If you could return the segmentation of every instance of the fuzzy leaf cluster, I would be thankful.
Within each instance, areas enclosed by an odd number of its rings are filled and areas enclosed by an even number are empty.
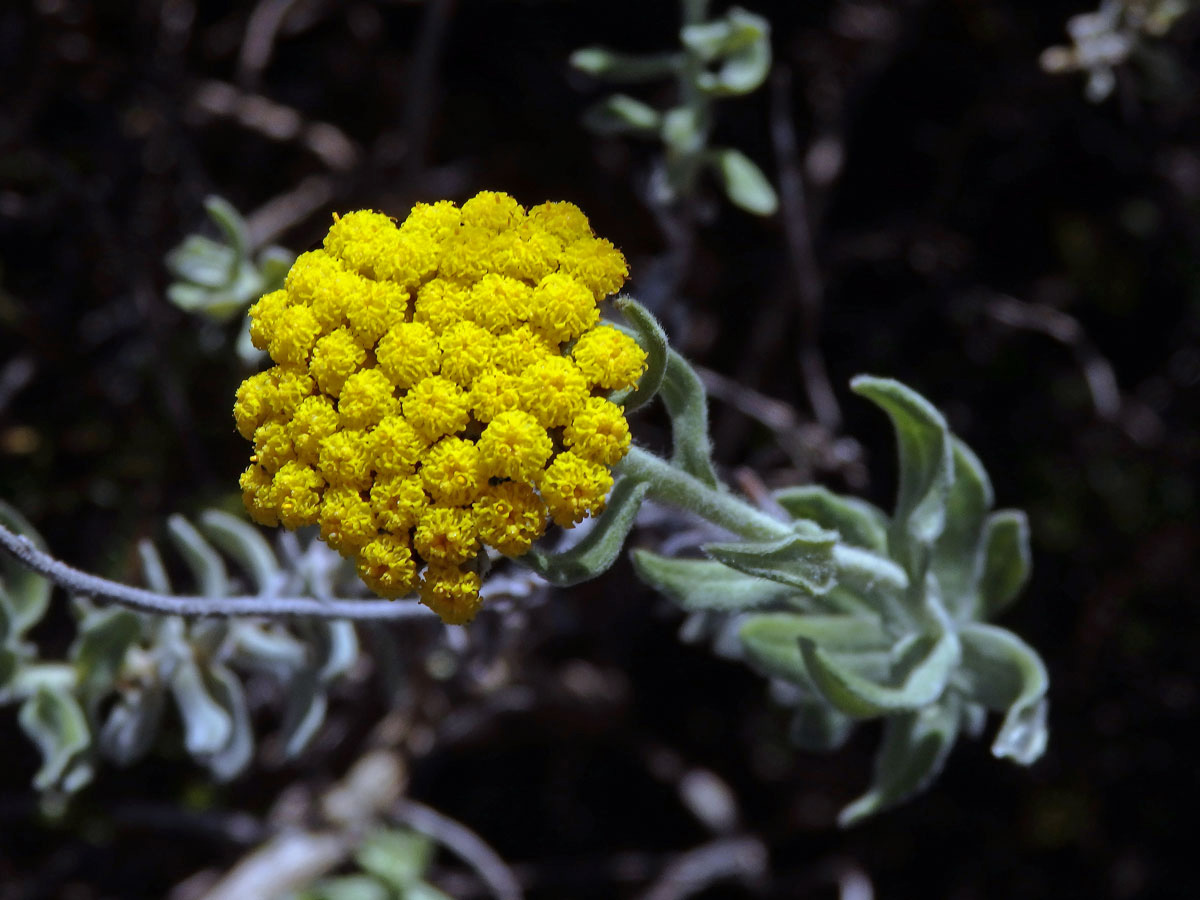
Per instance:
[[[100,759],[127,766],[146,755],[158,741],[169,719],[177,719],[186,751],[224,782],[246,770],[256,749],[247,688],[250,681],[272,683],[285,700],[279,738],[289,758],[303,751],[324,720],[329,684],[347,672],[360,655],[357,635],[351,622],[307,618],[287,623],[250,619],[191,619],[137,612],[116,606],[98,606],[85,597],[72,598],[77,633],[64,661],[42,661],[26,635],[47,610],[50,583],[5,558],[0,590],[0,703],[19,705],[19,725],[40,749],[44,761],[33,782],[39,790],[70,794],[90,782]],[[341,561],[317,541],[284,563],[256,529],[236,517],[211,509],[200,516],[198,527],[179,515],[168,520],[168,536],[202,595],[217,598],[243,592],[246,580],[262,598],[308,592],[330,597]],[[154,545],[144,540],[139,546],[145,580],[153,590],[168,595],[172,590],[162,556]],[[40,538],[10,508],[0,507],[4,523],[40,544]],[[226,561],[234,562],[240,574],[232,574]]]
[[[679,99],[674,106],[661,110],[626,93],[611,94],[585,112],[584,125],[600,135],[624,135],[657,141],[663,145],[664,157],[656,176],[664,203],[693,194],[700,173],[711,171],[732,203],[754,215],[772,215],[779,203],[770,181],[753,161],[737,148],[709,146],[716,99],[750,94],[763,84],[771,68],[770,24],[765,18],[735,6],[718,19],[686,22],[681,29],[679,51],[641,55],[626,54],[599,47],[582,48],[572,55],[571,64],[592,77],[615,83],[636,84],[674,78]]]
[[[959,734],[977,732],[989,710],[1005,714],[992,746],[993,754],[1027,765],[1041,756],[1046,744],[1047,672],[1036,652],[1012,632],[988,623],[1014,601],[1029,577],[1029,535],[1022,512],[995,509],[991,482],[975,454],[950,432],[942,415],[921,395],[890,379],[859,377],[852,388],[889,414],[898,441],[899,493],[891,516],[861,499],[841,496],[816,485],[778,491],[774,498],[792,519],[792,534],[777,541],[706,545],[707,559],[666,558],[640,549],[633,556],[641,577],[695,616],[689,630],[716,637],[718,651],[740,658],[773,680],[777,693],[794,706],[793,738],[804,749],[829,750],[840,747],[860,720],[883,719],[884,736],[870,789],[840,814],[845,826],[900,802],[932,783]]]

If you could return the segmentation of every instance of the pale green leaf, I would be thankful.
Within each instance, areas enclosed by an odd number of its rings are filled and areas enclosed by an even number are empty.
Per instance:
[[[208,509],[199,516],[200,525],[208,539],[221,550],[240,563],[251,576],[258,591],[263,594],[277,586],[281,576],[281,569],[275,554],[259,530],[240,518],[217,509]]]
[[[638,343],[647,355],[647,367],[633,390],[615,393],[611,398],[613,402],[623,406],[628,413],[648,403],[660,390],[665,375],[668,358],[668,341],[665,333],[658,321],[645,307],[631,298],[623,296],[616,299],[615,305],[632,327],[632,332]]]
[[[160,686],[156,684],[142,689],[131,689],[121,693],[117,702],[110,711],[100,730],[98,741],[101,752],[108,758],[120,765],[128,765],[142,758],[150,749],[159,731],[165,707],[165,696]]]
[[[35,624],[41,620],[48,606],[52,586],[46,578],[31,571],[6,553],[0,553],[0,594],[7,598],[9,634],[19,637]],[[21,513],[4,501],[0,501],[0,523],[11,531],[26,538],[39,550],[46,551],[47,547],[41,536]]]
[[[1029,578],[1031,562],[1028,521],[1024,513],[1016,510],[1000,510],[988,517],[985,528],[983,569],[980,584],[983,618],[993,618],[1005,610],[1022,591]]]
[[[1023,765],[1029,765],[1043,754],[1048,739],[1045,697],[1049,682],[1045,666],[1036,651],[1014,634],[1002,628],[980,623],[969,623],[962,628],[963,661],[959,676],[966,684],[969,696],[993,710],[1005,712],[1005,718],[991,749],[997,757],[1008,757]]]
[[[208,541],[183,516],[175,514],[169,517],[167,522],[168,534],[188,564],[203,596],[215,598],[229,595],[229,583],[224,561]]]
[[[189,753],[196,756],[215,754],[227,745],[233,734],[233,721],[221,704],[210,694],[208,686],[195,660],[189,656],[180,659],[171,679],[171,688],[183,722],[185,735],[185,745]]]
[[[688,611],[712,610],[729,612],[749,610],[778,604],[795,595],[797,590],[788,585],[744,574],[712,560],[667,558],[644,550],[635,550],[632,555],[634,567],[641,579]]]
[[[806,485],[786,488],[773,493],[774,499],[795,519],[812,520],[822,527],[838,531],[843,542],[883,554],[887,553],[887,519],[885,514],[873,505],[860,499],[836,494],[819,485]]]
[[[656,135],[662,127],[662,115],[655,109],[647,104],[625,94],[613,94],[593,105],[585,112],[583,119],[584,126],[596,134],[605,135],[629,134],[648,137]]]
[[[778,197],[773,187],[758,165],[739,150],[728,148],[712,152],[711,162],[729,199],[736,205],[746,211],[759,216],[773,215],[778,210]]]
[[[835,584],[833,550],[837,542],[837,534],[819,528],[804,522],[796,522],[793,533],[777,540],[760,542],[709,543],[700,548],[712,559],[746,574],[786,584],[814,595],[824,594]]]
[[[69,691],[40,688],[23,703],[18,714],[18,721],[24,731],[38,747],[44,762],[34,779],[34,787],[41,791],[60,785],[78,756],[90,746],[91,738],[86,718],[76,699]]]
[[[975,614],[978,601],[977,590],[981,559],[980,549],[985,519],[994,502],[993,490],[985,469],[975,454],[960,440],[951,436],[954,464],[954,478],[947,497],[945,528],[934,545],[931,566],[938,579],[945,604],[960,618],[967,618]]]
[[[682,66],[683,58],[680,53],[639,55],[625,54],[598,47],[580,48],[570,55],[570,63],[573,67],[594,77],[616,83],[634,83],[656,80],[675,75]]]
[[[421,880],[432,858],[434,848],[431,841],[425,836],[409,830],[387,829],[373,832],[365,838],[355,857],[359,865],[366,871],[398,892],[403,892]]]

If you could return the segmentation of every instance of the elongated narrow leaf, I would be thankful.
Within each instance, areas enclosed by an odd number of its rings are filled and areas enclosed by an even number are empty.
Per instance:
[[[793,518],[810,520],[825,528],[838,531],[844,543],[883,554],[887,553],[887,516],[873,505],[857,498],[838,495],[817,484],[790,487],[774,492],[773,497]]]
[[[778,540],[762,542],[709,543],[700,548],[711,558],[725,565],[749,575],[786,584],[814,595],[820,595],[831,589],[835,582],[834,574],[833,550],[837,542],[837,534],[815,527],[802,527],[806,523],[797,523],[794,533]]]
[[[230,716],[222,706],[209,692],[209,688],[195,660],[189,656],[180,660],[171,680],[171,688],[184,725],[186,747],[189,753],[198,756],[215,754],[227,745],[232,736],[233,722]]]
[[[69,691],[41,687],[23,703],[18,715],[18,720],[22,728],[38,747],[44,762],[34,779],[34,786],[39,790],[47,790],[61,783],[77,756],[88,749],[91,739],[86,717],[75,698]]]
[[[881,677],[886,673],[890,656],[886,650],[887,638],[876,623],[847,616],[816,616],[779,613],[752,615],[743,620],[738,633],[748,660],[766,675],[803,685],[812,684],[800,647],[800,639],[819,639],[834,652],[842,665],[853,668],[859,675]]]
[[[682,53],[637,55],[625,54],[598,47],[580,48],[572,54],[569,61],[573,67],[592,76],[616,83],[632,83],[656,80],[674,76],[684,63]]]
[[[673,446],[672,463],[711,487],[717,487],[719,483],[711,457],[706,391],[698,376],[685,359],[670,349],[660,392],[672,424]]]
[[[647,355],[647,367],[634,390],[613,394],[612,401],[624,407],[626,411],[632,411],[646,404],[659,392],[665,375],[668,357],[668,340],[659,322],[645,307],[628,297],[619,297],[615,302],[616,307],[628,321],[639,344]]]
[[[957,737],[960,718],[957,701],[950,699],[946,703],[926,707],[920,711],[889,717],[885,722],[883,743],[876,758],[874,778],[870,789],[862,796],[842,810],[838,818],[839,826],[849,827],[876,813],[900,803],[927,787],[940,772]]]
[[[796,590],[788,585],[748,575],[711,560],[667,558],[644,550],[635,550],[632,555],[634,566],[641,579],[688,611],[710,610],[731,612],[749,610],[778,604],[797,594]]]
[[[346,620],[308,620],[303,626],[307,635],[313,664],[321,681],[327,683],[347,672],[359,658],[359,645],[354,625]]]
[[[267,593],[279,584],[282,574],[278,560],[261,532],[242,519],[220,510],[210,509],[200,515],[201,528],[214,545],[240,563],[251,576],[259,593]]]
[[[248,230],[245,221],[237,209],[225,199],[216,195],[209,195],[204,202],[205,208],[211,218],[221,230],[233,255],[233,259],[228,283],[232,283],[242,265],[249,259],[249,241]]]
[[[120,698],[110,711],[100,730],[98,741],[100,749],[104,756],[122,766],[131,764],[142,758],[150,750],[161,726],[165,704],[165,695],[160,685],[155,684],[142,689],[134,689],[121,693]]]
[[[778,197],[769,180],[756,163],[740,151],[732,148],[726,148],[712,152],[711,162],[729,199],[738,207],[755,215],[772,216],[778,209]]]
[[[387,829],[373,832],[366,837],[354,858],[362,868],[396,891],[403,894],[423,877],[432,859],[435,848],[428,837],[409,830]]]
[[[307,747],[324,721],[327,707],[327,697],[316,671],[306,667],[295,674],[289,684],[288,696],[281,733],[285,746],[285,753],[288,758],[295,758]]]
[[[978,600],[977,590],[982,558],[980,551],[985,520],[994,502],[994,496],[990,480],[982,464],[974,453],[960,440],[951,436],[954,466],[954,478],[947,496],[945,528],[935,544],[931,562],[932,569],[937,576],[945,604],[961,618],[969,618],[977,612]]]
[[[118,607],[108,607],[91,611],[79,624],[79,632],[70,652],[70,657],[77,671],[81,695],[88,710],[94,714],[95,705],[110,691],[119,675],[128,651],[142,635],[142,621],[136,614]]]
[[[31,571],[6,553],[0,553],[0,591],[7,597],[9,634],[19,637],[40,620],[46,611],[51,592],[51,584],[46,578]],[[38,549],[45,551],[47,547],[44,540],[23,515],[10,505],[0,500],[0,524],[31,541]]]
[[[946,423],[940,412],[921,395],[892,379],[858,376],[851,383],[853,390],[880,406],[891,418],[897,437],[899,461],[899,492],[890,541],[893,556],[904,561],[910,573],[923,575],[920,563],[925,551],[941,534],[945,527],[947,498],[954,476],[952,448]]]
[[[167,524],[169,536],[184,557],[200,589],[200,593],[207,597],[220,597],[229,595],[228,577],[223,560],[213,547],[182,515],[171,515]]]
[[[170,581],[163,560],[156,546],[150,540],[142,539],[138,542],[137,547],[142,566],[143,575],[148,589],[161,594],[172,594]]]
[[[662,117],[660,112],[647,104],[625,94],[613,94],[591,107],[584,113],[583,124],[591,131],[600,135],[613,135],[624,134],[640,136],[655,136],[661,127]]]
[[[307,658],[306,646],[293,635],[282,628],[262,625],[250,622],[236,622],[232,631],[234,658],[238,664],[274,673],[286,678],[290,672],[305,665]]]
[[[1008,757],[1023,765],[1029,765],[1043,754],[1048,739],[1045,696],[1048,688],[1048,674],[1036,651],[1014,634],[1002,628],[980,623],[970,623],[962,628],[963,660],[960,676],[968,683],[970,696],[993,710],[1005,712],[1005,717],[991,750],[998,757]]]
[[[228,716],[232,726],[229,740],[216,752],[206,757],[205,762],[218,781],[228,781],[244,771],[253,757],[254,741],[253,727],[250,719],[241,681],[224,665],[211,665],[205,672],[207,688],[210,695]]]
[[[985,530],[984,549],[985,555],[980,585],[983,618],[993,618],[1005,610],[1021,592],[1028,580],[1031,562],[1028,521],[1024,513],[1016,510],[1000,510],[988,517]]]
[[[518,560],[554,584],[560,586],[569,586],[592,579],[612,566],[619,555],[649,486],[647,483],[621,479],[613,489],[606,509],[587,536],[573,547],[560,553],[549,553],[536,547]]]

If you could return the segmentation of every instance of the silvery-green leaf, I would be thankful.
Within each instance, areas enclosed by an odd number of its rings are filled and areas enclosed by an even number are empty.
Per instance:
[[[870,788],[865,794],[843,809],[838,818],[839,826],[849,827],[874,814],[898,804],[926,788],[940,772],[957,736],[960,718],[957,701],[950,699],[945,703],[925,707],[919,711],[888,717],[885,722],[883,743],[876,758],[874,778]]]
[[[451,897],[432,885],[426,882],[420,882],[409,887],[403,896],[402,900],[452,900]]]
[[[804,664],[814,683],[827,700],[848,715],[860,718],[866,718],[914,710],[936,701],[942,694],[950,677],[961,658],[961,644],[954,630],[943,623],[934,632],[916,637],[909,642],[893,665],[891,672],[885,682],[869,678],[842,663],[812,639],[801,635],[799,642]]]
[[[980,623],[968,623],[960,632],[963,648],[962,668],[959,676],[966,683],[970,696],[993,710],[1005,712],[1005,718],[991,749],[997,757],[1008,757],[1023,765],[1029,765],[1043,754],[1048,739],[1045,695],[1048,688],[1048,676],[1044,665],[1036,651],[1014,634],[1002,628]]]
[[[697,78],[697,86],[708,93],[718,96],[725,96],[749,93],[761,85],[769,71],[771,62],[771,50],[769,40],[769,23],[766,19],[735,6],[729,10],[724,19],[684,27],[681,32],[681,42],[706,62],[723,61],[717,72],[701,71]]]
[[[1018,596],[1028,580],[1031,562],[1028,521],[1024,513],[1016,510],[1000,510],[988,517],[985,528],[984,549],[985,554],[979,590],[982,603],[981,615],[985,618],[993,618],[1005,610]]]
[[[789,728],[789,740],[800,749],[809,752],[828,752],[840,749],[849,739],[857,722],[824,702],[802,704],[796,710]]]
[[[300,894],[297,900],[397,900],[393,893],[384,885],[368,875],[351,875],[323,880]],[[401,900],[409,900],[406,896]]]
[[[31,571],[4,552],[0,557],[0,591],[7,599],[9,633],[18,637],[39,621],[45,613],[51,593],[51,584],[46,578]],[[11,531],[28,539],[39,550],[46,551],[47,547],[43,539],[28,521],[11,505],[0,500],[0,522]]]
[[[891,656],[885,649],[887,640],[877,623],[852,617],[799,615],[780,613],[748,616],[740,625],[739,634],[747,659],[766,675],[803,685],[811,685],[811,679],[800,648],[800,639],[817,635],[831,648],[842,665],[849,667],[865,677],[881,677],[886,674]]]
[[[221,230],[229,247],[233,253],[236,265],[240,265],[247,260],[249,252],[249,241],[248,230],[244,219],[233,205],[220,196],[211,195],[203,202],[210,217]]]
[[[980,548],[985,519],[994,501],[992,486],[984,467],[975,454],[960,440],[951,435],[954,465],[954,478],[947,497],[945,528],[934,545],[931,566],[938,579],[946,605],[960,618],[968,618],[976,612],[978,579],[981,560]]]
[[[773,497],[793,518],[810,520],[825,528],[839,531],[842,542],[883,554],[887,553],[887,519],[885,514],[873,505],[857,498],[838,495],[819,485],[805,485],[786,488],[773,493]]]
[[[731,42],[734,37],[734,24],[727,18],[684,26],[680,31],[680,40],[682,45],[705,61],[712,61],[731,49]]]
[[[746,575],[717,562],[709,560],[668,558],[643,550],[636,550],[631,554],[635,569],[642,580],[688,611],[711,610],[731,612],[753,609],[779,604],[795,594],[795,589],[777,582]]]
[[[700,152],[703,148],[706,140],[706,133],[705,123],[699,111],[689,106],[680,106],[668,110],[662,115],[661,138],[669,150],[678,156],[689,157]]]
[[[208,667],[205,673],[209,693],[225,712],[233,725],[228,742],[216,752],[205,757],[205,763],[218,781],[228,781],[244,771],[253,757],[254,741],[253,727],[250,719],[241,681],[223,665],[216,664]]]
[[[350,621],[337,620],[311,619],[304,622],[303,627],[308,637],[312,663],[317,672],[317,676],[322,682],[326,683],[346,673],[359,658],[359,644],[354,625]]]
[[[592,579],[612,566],[620,553],[649,485],[623,478],[618,480],[611,493],[606,510],[597,520],[593,528],[578,544],[560,553],[550,553],[535,547],[518,561],[557,586],[570,586]]]
[[[232,630],[232,650],[237,664],[273,673],[286,678],[290,672],[304,666],[307,660],[307,649],[301,641],[280,626],[241,621],[234,623]]]
[[[281,732],[285,745],[285,755],[290,759],[297,757],[308,745],[324,721],[327,707],[327,698],[316,671],[310,668],[305,668],[296,673],[287,685],[288,695]]]
[[[175,514],[168,518],[167,526],[170,537],[183,556],[193,574],[202,595],[208,597],[221,597],[229,595],[228,577],[223,560],[213,547],[183,516]]]
[[[172,590],[163,560],[156,547],[152,542],[146,539],[142,539],[138,541],[137,547],[142,566],[143,576],[149,589],[159,594],[171,594]]]
[[[39,688],[22,704],[18,716],[19,725],[38,747],[44,762],[34,779],[34,785],[38,790],[45,791],[61,783],[77,756],[87,750],[92,742],[85,715],[75,698],[69,691]]]
[[[616,299],[615,305],[632,327],[633,336],[647,355],[647,367],[634,389],[615,393],[610,399],[615,403],[623,406],[628,413],[639,408],[651,400],[659,391],[665,375],[668,357],[668,343],[666,335],[656,318],[643,306],[631,298],[622,296]]]
[[[0,645],[0,704],[6,702],[5,690],[15,675],[21,661],[22,657],[12,650]],[[0,608],[0,616],[3,616],[2,608]]]
[[[673,443],[672,464],[682,469],[710,487],[718,487],[719,483],[711,457],[706,391],[699,377],[684,358],[670,349],[660,393],[671,421]]]
[[[924,576],[922,561],[926,551],[940,535],[945,527],[947,498],[954,476],[952,449],[945,420],[937,409],[918,393],[892,379],[859,376],[851,381],[852,390],[879,405],[891,419],[897,435],[899,462],[899,494],[890,537],[890,546],[893,557],[904,562],[910,574]]]
[[[599,47],[588,47],[575,51],[570,58],[570,64],[575,68],[592,76],[616,83],[633,83],[655,80],[676,75],[683,62],[682,55],[677,53],[667,54],[632,55],[615,52]]]
[[[95,706],[111,691],[124,663],[128,651],[142,635],[142,620],[133,612],[115,606],[96,609],[85,616],[79,623],[77,636],[71,648],[69,656],[78,673],[81,696],[88,710],[94,715]]]
[[[355,855],[356,862],[366,871],[396,891],[403,892],[422,879],[432,858],[434,848],[428,837],[409,830],[387,829],[373,832],[366,837]]]
[[[134,689],[122,692],[117,702],[110,711],[99,732],[98,744],[105,757],[122,766],[131,764],[142,758],[150,749],[159,731],[165,706],[165,695],[160,685],[152,685],[142,689]]]
[[[662,126],[662,115],[651,106],[625,94],[614,94],[591,106],[584,114],[583,123],[588,129],[597,134],[604,135],[630,134],[644,136],[655,136]]]
[[[263,294],[282,288],[287,273],[294,263],[297,255],[286,249],[278,246],[271,246],[266,248],[259,254],[258,261],[259,274],[261,281],[260,289]]]
[[[237,261],[235,254],[230,248],[201,235],[190,235],[178,246],[168,253],[165,264],[172,275],[198,290],[200,296],[205,296],[213,290],[231,285]]]
[[[261,593],[268,592],[277,585],[281,577],[281,569],[277,558],[260,531],[242,519],[220,510],[208,509],[200,515],[200,525],[206,535],[216,546],[241,564],[252,577],[257,590]]]
[[[755,215],[764,216],[774,215],[778,208],[778,197],[770,182],[757,165],[740,151],[730,148],[713,151],[711,162],[729,199],[740,208]]]
[[[705,543],[701,549],[714,560],[749,575],[782,583],[814,595],[824,594],[835,584],[833,550],[837,542],[837,534],[804,522],[796,522],[793,533],[777,540],[758,542]]]
[[[183,722],[185,735],[185,745],[189,753],[195,756],[215,754],[227,745],[231,738],[233,729],[233,721],[221,704],[209,692],[209,688],[195,660],[189,655],[180,659],[171,678],[171,688]]]

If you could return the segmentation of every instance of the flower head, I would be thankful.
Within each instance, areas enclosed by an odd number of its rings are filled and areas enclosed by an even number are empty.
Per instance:
[[[322,539],[355,562],[360,579],[381,597],[396,597],[419,588],[421,600],[448,622],[466,623],[478,610],[482,547],[513,557],[525,554],[551,521],[566,529],[602,511],[613,480],[609,469],[629,451],[629,430],[622,409],[605,399],[607,392],[634,386],[645,368],[646,354],[619,330],[599,324],[598,302],[621,287],[628,272],[624,257],[611,243],[595,237],[584,214],[571,203],[546,203],[527,211],[503,192],[482,192],[459,207],[449,201],[417,205],[401,224],[379,212],[359,211],[336,217],[322,248],[299,256],[280,290],[266,295],[250,308],[250,340],[271,355],[275,367],[249,377],[238,389],[234,413],[239,432],[254,443],[252,464],[240,478],[245,502],[255,522],[292,528],[319,524]]]

